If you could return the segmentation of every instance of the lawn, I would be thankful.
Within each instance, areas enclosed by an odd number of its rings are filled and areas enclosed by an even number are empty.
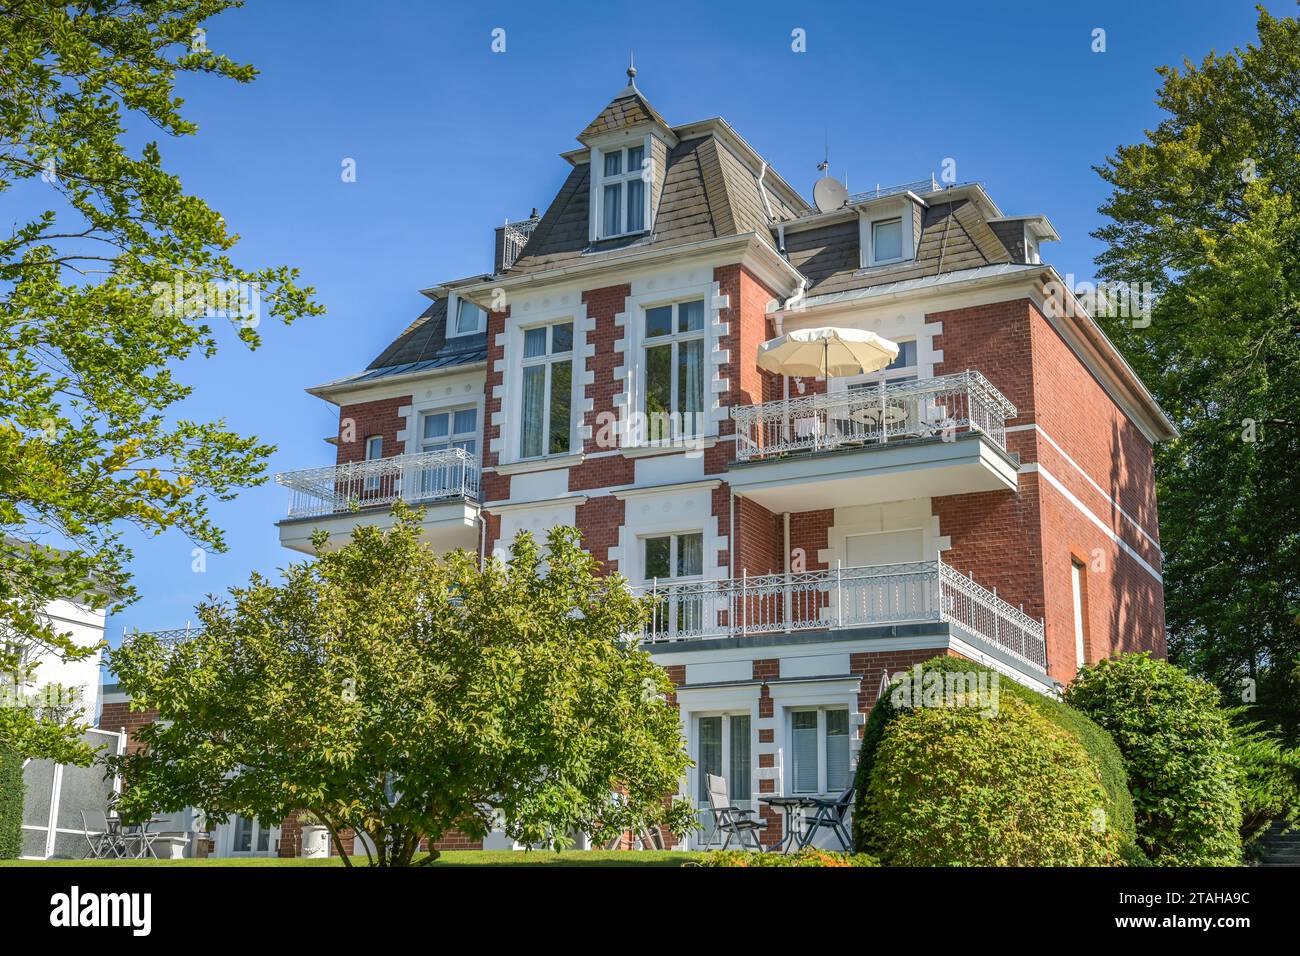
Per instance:
[[[703,853],[672,851],[530,851],[524,852],[504,850],[484,851],[444,851],[432,866],[440,867],[491,866],[531,866],[606,867],[631,866],[676,867],[700,858]],[[0,860],[0,866],[31,867],[342,867],[342,860],[336,856],[324,859],[266,858],[221,858],[166,860]],[[364,854],[358,862],[363,867],[366,863]]]

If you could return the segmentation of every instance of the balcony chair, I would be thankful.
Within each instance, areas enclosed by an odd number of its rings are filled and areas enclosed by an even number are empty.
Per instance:
[[[840,841],[844,850],[852,852],[853,842],[846,826],[846,818],[853,801],[855,787],[852,783],[833,800],[819,799],[813,803],[813,814],[805,819],[803,835],[799,845],[801,849],[810,845],[818,830],[824,828],[832,830]]]
[[[714,833],[721,832],[727,834],[721,849],[727,849],[733,837],[738,837],[742,848],[746,846],[747,839],[752,839],[754,850],[763,851],[758,833],[765,827],[763,823],[753,818],[755,811],[742,809],[731,804],[728,794],[726,779],[709,773],[707,776],[709,805],[714,817]]]
[[[124,850],[119,831],[109,820],[105,811],[101,810],[80,811],[83,824],[83,835],[88,845],[88,849],[84,859],[105,859],[110,856],[122,858]]]

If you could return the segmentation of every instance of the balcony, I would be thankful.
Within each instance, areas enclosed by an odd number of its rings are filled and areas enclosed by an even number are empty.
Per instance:
[[[939,560],[923,562],[668,584],[655,583],[634,590],[652,599],[652,618],[640,636],[645,644],[700,641],[718,638],[744,641],[771,635],[818,631],[841,631],[879,626],[933,622],[951,624],[960,636],[981,649],[1041,678],[1047,669],[1044,624]]]
[[[278,474],[275,482],[289,490],[288,516],[279,523],[282,545],[306,553],[315,553],[310,537],[318,527],[328,530],[331,538],[346,538],[353,526],[364,521],[388,526],[391,506],[400,500],[425,509],[423,538],[439,550],[476,546],[480,468],[477,457],[457,447],[437,451],[343,464]]]
[[[736,431],[735,461],[730,466],[728,480],[736,490],[774,512],[808,510],[811,494],[820,509],[982,491],[1016,489],[1017,462],[1006,450],[1006,421],[1016,415],[1015,406],[975,370],[950,375],[732,408]]]

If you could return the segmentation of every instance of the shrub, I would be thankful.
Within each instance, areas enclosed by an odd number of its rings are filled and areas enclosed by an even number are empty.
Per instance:
[[[1156,865],[1237,865],[1241,852],[1241,805],[1236,791],[1237,767],[1231,752],[1231,733],[1227,713],[1218,705],[1219,693],[1214,686],[1144,652],[1108,659],[1081,669],[1066,693],[1068,702],[1089,715],[1111,734],[1125,759],[1136,812],[1138,843]]]
[[[24,793],[23,760],[19,755],[0,750],[0,859],[16,859],[21,855],[23,844],[22,826]]]
[[[698,865],[709,867],[874,867],[879,865],[877,860],[865,854],[852,854],[835,852],[814,848],[809,848],[793,854],[728,850],[708,853]]]
[[[919,707],[896,716],[876,751],[868,792],[871,813],[883,850],[879,859],[886,865],[1092,866],[1119,863],[1119,834],[1099,816],[1108,802],[1096,763],[1074,735],[1016,696],[1001,698],[996,714],[988,715],[971,706]]]
[[[1242,815],[1239,830],[1243,845],[1248,848],[1276,821],[1280,821],[1287,830],[1300,825],[1300,749],[1287,748],[1281,742],[1279,732],[1258,722],[1245,719],[1248,708],[1238,708],[1233,716],[1241,722],[1232,724],[1230,746],[1238,771],[1236,788]]]
[[[1034,691],[1000,674],[997,688],[1001,697],[1011,696],[1026,703],[1055,724],[1073,734],[1096,763],[1107,799],[1103,807],[1108,825],[1117,832],[1116,851],[1120,861],[1133,865],[1144,865],[1148,862],[1137,847],[1132,799],[1129,793],[1124,759],[1114,741],[1106,731],[1086,715],[1056,699]],[[875,704],[866,724],[857,768],[854,825],[855,846],[864,852],[882,854],[884,849],[867,795],[876,752],[890,724],[902,712],[893,705],[892,693],[888,692]],[[996,673],[990,668],[960,657],[939,656],[920,665],[922,673]]]

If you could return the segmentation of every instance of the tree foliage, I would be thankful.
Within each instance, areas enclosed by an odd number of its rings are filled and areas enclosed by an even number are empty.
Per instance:
[[[367,834],[384,864],[408,864],[422,838],[432,843],[454,828],[478,838],[497,826],[524,843],[563,846],[575,830],[602,840],[622,830],[661,825],[681,834],[694,824],[690,806],[671,800],[688,765],[676,709],[664,700],[673,688],[664,671],[623,635],[637,632],[645,609],[617,577],[602,577],[572,528],[551,531],[546,558],[528,534],[515,540],[508,563],[491,561],[481,571],[476,557],[460,551],[439,559],[419,539],[419,516],[399,506],[391,531],[360,525],[349,544],[330,552],[318,535],[319,560],[290,566],[279,586],[258,575],[224,601],[199,607],[204,632],[172,649],[143,634],[112,655],[112,665],[136,706],[156,706],[160,717],[138,734],[145,749],[121,764],[129,785],[120,806],[125,815],[194,806],[217,818],[233,813],[277,821],[292,811],[310,810],[337,835],[349,829]]]
[[[1112,220],[1094,234],[1108,245],[1098,260],[1102,276],[1110,280],[1151,281],[1159,296],[1148,328],[1117,318],[1101,322],[1183,433],[1157,449],[1156,459],[1170,651],[1174,659],[1215,682],[1236,700],[1246,677],[1255,680],[1262,716],[1285,726],[1294,744],[1300,731],[1300,476],[1300,229],[1300,21],[1274,18],[1260,8],[1257,42],[1229,53],[1158,70],[1162,83],[1156,102],[1166,115],[1144,142],[1120,147],[1098,171],[1114,190],[1100,211]]]
[[[154,534],[176,527],[209,550],[225,547],[220,530],[208,519],[207,504],[262,480],[270,446],[228,430],[223,423],[178,420],[168,412],[191,391],[173,375],[176,363],[193,356],[212,356],[219,344],[212,320],[226,321],[243,342],[256,347],[262,311],[284,322],[321,311],[289,267],[240,268],[227,255],[237,239],[217,212],[185,190],[164,165],[164,149],[154,138],[129,148],[144,135],[187,136],[198,128],[183,116],[174,84],[185,74],[210,74],[245,84],[256,71],[207,49],[202,23],[239,3],[229,0],[89,0],[75,5],[49,0],[0,0],[0,193],[9,192],[41,210],[0,236],[0,638],[14,667],[23,645],[70,658],[91,653],[55,627],[42,611],[55,598],[79,598],[94,607],[133,597],[120,532],[129,525]],[[67,550],[57,555],[32,543],[54,541]]]

